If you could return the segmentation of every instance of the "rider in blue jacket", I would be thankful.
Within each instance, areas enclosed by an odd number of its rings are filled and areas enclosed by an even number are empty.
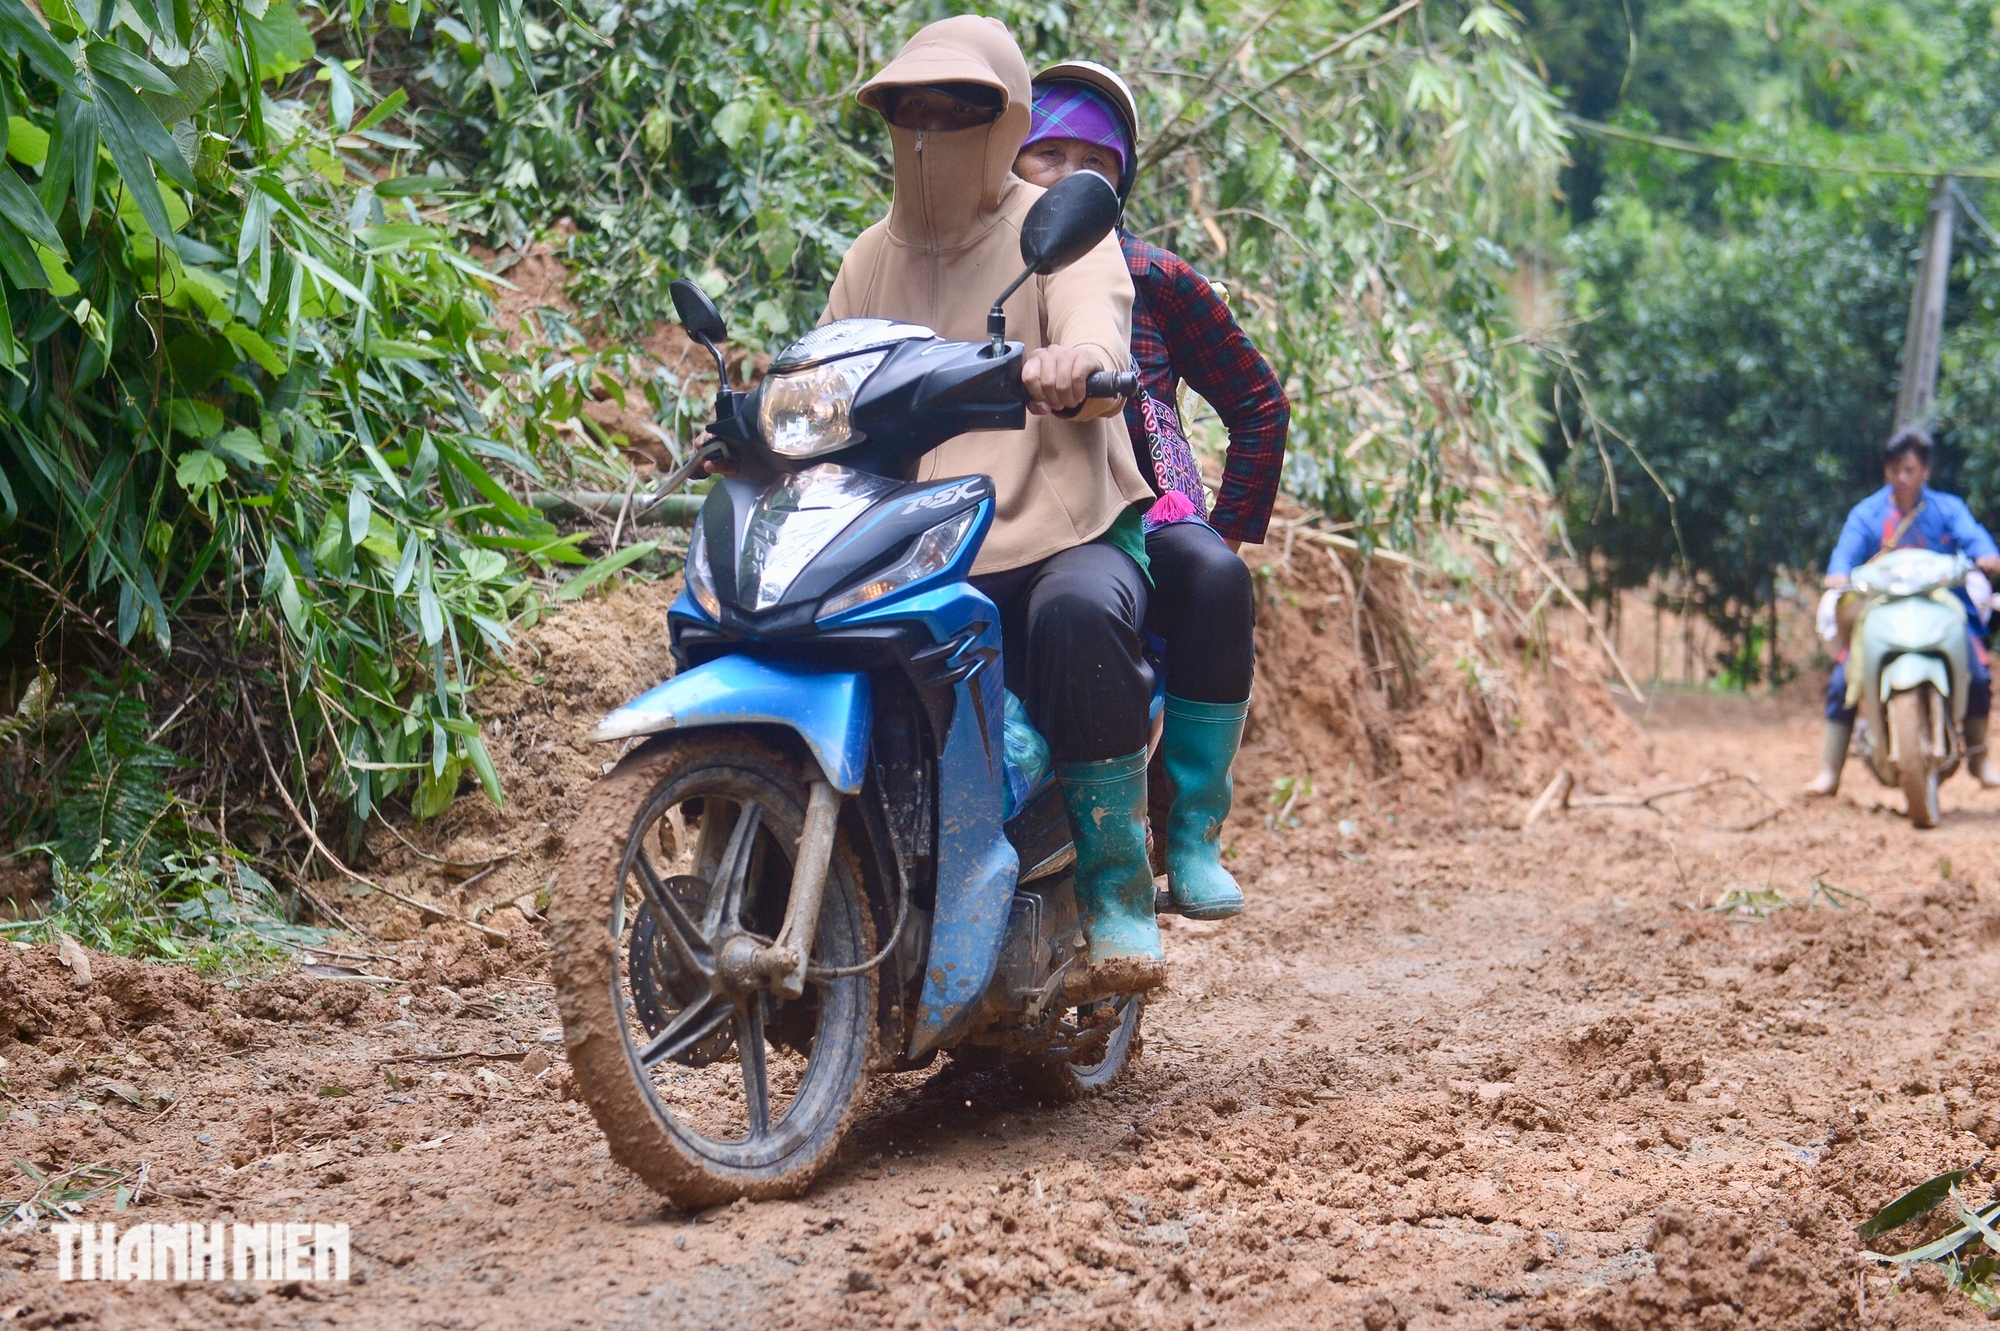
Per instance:
[[[1847,587],[1852,571],[1886,549],[1913,548],[1963,554],[1990,576],[2000,575],[2000,548],[1959,497],[1928,489],[1933,442],[1924,427],[1912,425],[1897,429],[1884,448],[1885,486],[1852,508],[1827,565],[1826,586],[1837,589]],[[1985,788],[2000,786],[2000,774],[1987,755],[1986,742],[1992,692],[1985,639],[1987,630],[1962,589],[1971,637],[1970,676],[1964,725],[1968,768]],[[1844,643],[1825,692],[1825,729],[1821,772],[1804,790],[1809,795],[1830,795],[1837,792],[1856,714],[1847,704],[1846,650]]]

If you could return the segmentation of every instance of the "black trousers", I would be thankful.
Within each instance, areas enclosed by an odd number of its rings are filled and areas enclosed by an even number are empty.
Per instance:
[[[997,603],[1001,613],[1006,686],[1021,699],[1034,725],[1048,741],[1057,763],[1105,760],[1131,754],[1147,745],[1152,672],[1144,657],[1143,625],[1149,600],[1146,580],[1130,557],[1112,545],[1099,541],[1071,548],[1030,566],[972,579],[975,586]]]
[[[1146,538],[1153,588],[1145,627],[1165,641],[1168,694],[1195,702],[1236,703],[1250,697],[1254,660],[1254,583],[1249,569],[1213,529],[1191,520],[1154,529]]]

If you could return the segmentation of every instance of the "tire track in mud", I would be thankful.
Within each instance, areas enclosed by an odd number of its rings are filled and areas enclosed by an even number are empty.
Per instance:
[[[43,953],[0,957],[0,1048],[9,1095],[0,1152],[52,1167],[101,1159],[151,1180],[126,1213],[93,1202],[93,1219],[349,1219],[357,1279],[345,1286],[56,1285],[47,1234],[0,1238],[0,1314],[28,1326],[1156,1327],[1778,1328],[1961,1325],[1984,1314],[1924,1272],[1899,1287],[1861,1258],[1850,1226],[1906,1186],[1999,1146],[2000,798],[1946,786],[1947,825],[1923,835],[1871,808],[1865,773],[1850,768],[1851,795],[1737,834],[1764,806],[1726,786],[1667,802],[1667,812],[1579,810],[1522,832],[1503,825],[1518,809],[1468,793],[1319,818],[1280,836],[1245,806],[1229,832],[1253,905],[1238,922],[1168,927],[1174,987],[1147,1012],[1145,1048],[1127,1081],[1096,1101],[1044,1107],[997,1073],[950,1065],[875,1081],[836,1161],[806,1198],[675,1214],[613,1164],[545,1031],[558,1023],[528,935],[511,954],[435,929],[404,964],[417,983],[334,1012],[356,988],[286,981],[234,990],[176,980],[169,993],[138,988],[111,962],[89,995]],[[1651,724],[1654,768],[1626,788],[1653,789],[1715,765],[1758,772],[1775,792],[1807,775],[1815,722],[1752,705],[1658,704]],[[1801,899],[1816,876],[1868,898],[1739,921],[1702,909],[1730,887],[1776,886]],[[138,1087],[143,1108],[102,1087],[113,1080]]]

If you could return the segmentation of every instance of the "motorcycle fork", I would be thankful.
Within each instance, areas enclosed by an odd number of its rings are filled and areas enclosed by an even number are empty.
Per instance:
[[[809,801],[794,868],[794,876],[784,921],[771,952],[789,954],[790,965],[784,972],[773,976],[773,990],[788,1000],[801,997],[835,839],[841,796],[822,778],[811,783]]]
[[[776,937],[769,945],[756,946],[753,938],[737,936],[745,948],[729,962],[733,983],[744,988],[767,985],[776,997],[792,1000],[802,997],[836,835],[841,796],[825,779],[812,780],[784,920]],[[705,814],[694,854],[698,872],[721,858],[715,848],[721,834]]]

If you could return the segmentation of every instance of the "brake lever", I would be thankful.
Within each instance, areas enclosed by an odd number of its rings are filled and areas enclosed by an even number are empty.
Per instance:
[[[727,452],[727,446],[722,440],[712,439],[695,451],[689,459],[667,477],[660,488],[647,498],[643,506],[633,511],[632,520],[635,522],[681,488],[700,471],[704,463]]]

